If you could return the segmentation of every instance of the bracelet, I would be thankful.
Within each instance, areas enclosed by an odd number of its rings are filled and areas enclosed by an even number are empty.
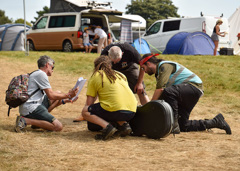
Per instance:
[[[63,99],[62,98],[62,103],[64,106],[65,103]]]

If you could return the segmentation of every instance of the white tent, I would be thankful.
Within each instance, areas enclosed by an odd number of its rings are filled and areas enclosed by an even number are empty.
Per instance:
[[[24,25],[22,24],[6,24],[4,25],[0,25],[0,51],[23,51],[25,50],[24,45],[25,36],[24,35]],[[31,27],[27,26],[26,30],[27,30]]]
[[[238,44],[237,34],[240,33],[240,7],[238,8],[237,8],[235,12],[230,16],[228,20],[230,28],[229,31],[229,38],[231,42],[231,47],[234,48],[234,54],[239,55],[240,55],[240,46]]]

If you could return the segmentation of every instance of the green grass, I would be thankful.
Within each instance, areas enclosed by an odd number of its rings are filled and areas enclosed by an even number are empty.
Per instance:
[[[195,73],[203,80],[204,86],[205,95],[216,95],[223,92],[228,93],[240,93],[240,76],[239,71],[240,67],[239,56],[193,56],[171,55],[160,55],[157,57],[167,60],[171,60],[179,63],[183,65],[191,70]],[[17,60],[31,64],[36,64],[37,59],[42,55],[48,55],[54,59],[56,63],[55,68],[56,71],[61,71],[65,73],[81,75],[87,78],[90,78],[93,68],[93,61],[99,55],[94,53],[90,54],[86,54],[78,52],[74,52],[70,53],[58,52],[41,51],[37,52],[30,52],[29,56],[26,56],[24,52],[0,52],[0,58],[6,57],[10,60]],[[147,91],[152,92],[154,91],[156,82],[154,76],[145,75],[144,79],[147,89]]]

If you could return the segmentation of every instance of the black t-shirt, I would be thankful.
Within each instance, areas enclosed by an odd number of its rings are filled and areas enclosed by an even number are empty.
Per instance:
[[[133,46],[128,43],[113,43],[115,44],[111,44],[104,48],[104,49],[101,54],[102,55],[108,55],[108,53],[109,49],[113,46],[118,46],[122,51],[123,52],[122,59],[117,63],[116,64],[112,63],[112,67],[114,70],[121,71],[128,69],[130,66],[134,64],[134,63],[139,64],[140,59],[141,61],[141,56],[138,52]]]

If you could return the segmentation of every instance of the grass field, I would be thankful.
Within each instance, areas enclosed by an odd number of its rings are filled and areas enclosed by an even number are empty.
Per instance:
[[[183,133],[175,136],[171,135],[163,139],[158,140],[154,140],[143,137],[133,137],[117,138],[107,141],[98,141],[94,140],[95,133],[88,131],[86,126],[86,122],[74,123],[71,121],[79,115],[86,100],[86,84],[84,87],[77,102],[59,107],[52,112],[64,125],[63,131],[58,133],[39,130],[34,130],[28,127],[26,132],[22,133],[15,133],[13,129],[18,109],[12,109],[10,117],[7,117],[7,111],[8,107],[5,103],[5,92],[10,81],[14,76],[33,71],[37,68],[37,59],[42,55],[50,55],[56,62],[53,76],[49,78],[53,90],[59,90],[65,93],[74,86],[78,77],[90,78],[93,68],[93,62],[97,54],[72,53],[54,52],[31,52],[29,56],[25,56],[24,52],[2,52],[1,50],[0,55],[1,73],[0,92],[1,96],[0,105],[0,171],[25,170],[81,170],[145,170],[213,170],[240,170],[240,107],[239,103],[240,99],[240,63],[239,56],[180,56],[176,55],[160,56],[158,57],[178,62],[185,66],[197,74],[203,80],[205,93],[194,109],[191,115],[191,119],[198,119],[211,118],[220,112],[225,116],[225,118],[232,128],[232,135],[226,135],[224,130],[213,129],[210,131]],[[145,75],[144,80],[147,87],[146,89],[150,99],[155,88],[155,78]]]

